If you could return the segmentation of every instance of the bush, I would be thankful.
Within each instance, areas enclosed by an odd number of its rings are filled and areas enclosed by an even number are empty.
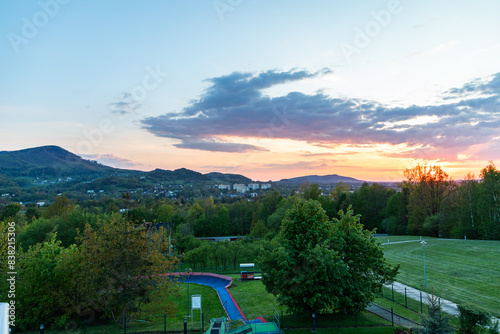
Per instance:
[[[459,314],[460,332],[466,334],[474,334],[481,333],[483,328],[487,326],[490,322],[490,315],[484,312],[460,305],[458,305]]]

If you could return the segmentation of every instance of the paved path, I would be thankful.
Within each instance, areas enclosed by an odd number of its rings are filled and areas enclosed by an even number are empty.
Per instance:
[[[384,286],[390,289],[394,286],[394,291],[399,293],[403,295],[405,294],[405,287],[406,289],[407,298],[408,297],[415,300],[420,301],[420,295],[422,292],[422,301],[427,304],[428,298],[427,300],[428,293],[421,291],[403,284],[398,282],[394,282],[391,286],[390,284]],[[447,313],[458,317],[459,312],[458,309],[457,304],[451,301],[444,299],[440,298],[442,305],[442,310]]]
[[[390,239],[388,239],[388,242],[380,244],[382,245],[397,244],[401,243],[416,242],[421,242],[421,240],[410,240],[402,241],[390,242]]]
[[[394,321],[394,324],[404,327],[409,328],[420,326],[420,324],[416,322],[396,314],[392,314],[390,310],[384,308],[374,303],[372,303],[365,309],[389,321]]]

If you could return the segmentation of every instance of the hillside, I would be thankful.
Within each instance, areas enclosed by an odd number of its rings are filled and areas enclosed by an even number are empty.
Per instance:
[[[44,146],[40,147],[25,149],[17,151],[0,151],[0,174],[12,177],[19,177],[23,176],[34,177],[66,177],[78,175],[83,176],[110,174],[118,170],[111,167],[105,166],[93,161],[84,159],[58,146]]]

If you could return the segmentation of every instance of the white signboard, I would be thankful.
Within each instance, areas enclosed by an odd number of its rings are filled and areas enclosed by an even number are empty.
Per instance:
[[[194,320],[194,316],[193,311],[195,310],[199,310],[200,312],[200,329],[202,326],[201,322],[202,310],[202,303],[201,298],[202,296],[198,294],[199,295],[192,295],[191,298],[191,311],[192,329],[193,329]]]
[[[195,310],[201,309],[201,295],[192,295],[192,309]]]

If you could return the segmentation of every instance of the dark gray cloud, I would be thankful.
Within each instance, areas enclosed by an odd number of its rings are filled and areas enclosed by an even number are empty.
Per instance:
[[[179,140],[177,147],[212,151],[235,152],[246,152],[254,150],[266,150],[261,146],[222,142],[221,137],[274,138],[300,140],[319,146],[332,147],[338,144],[406,144],[420,148],[418,152],[430,159],[446,155],[456,155],[471,146],[488,142],[499,133],[500,123],[499,103],[500,93],[500,73],[485,81],[475,81],[461,87],[449,90],[446,94],[454,97],[455,101],[443,100],[443,104],[430,106],[388,107],[376,102],[352,98],[335,98],[321,93],[307,94],[296,92],[272,98],[263,94],[263,90],[279,84],[318,76],[329,71],[325,70],[317,73],[302,71],[269,71],[257,74],[235,72],[225,76],[209,79],[210,85],[198,100],[194,100],[180,113],[170,113],[142,120],[143,127],[155,135]],[[478,93],[476,97],[470,98],[471,93]]]

